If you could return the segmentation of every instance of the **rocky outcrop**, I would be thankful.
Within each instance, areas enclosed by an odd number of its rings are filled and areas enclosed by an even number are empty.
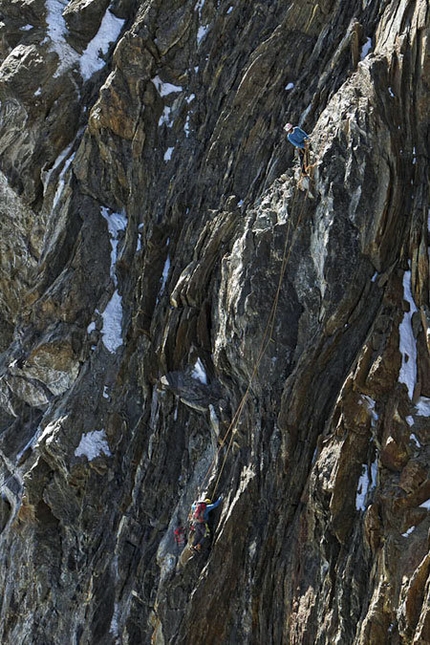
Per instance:
[[[274,643],[416,644],[430,642],[428,583],[430,371],[429,356],[429,130],[429,15],[426,1],[221,2],[0,0],[0,188],[1,192],[0,317],[0,522],[2,603],[0,625],[1,643]],[[211,515],[212,534],[203,551],[194,557],[175,540],[175,528],[186,525],[191,502],[199,496],[223,494],[222,503]],[[287,121],[298,123],[311,135],[309,180],[301,181],[299,164],[281,126]]]

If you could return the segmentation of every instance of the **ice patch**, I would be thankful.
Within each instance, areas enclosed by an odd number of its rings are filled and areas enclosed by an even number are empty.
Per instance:
[[[426,501],[419,505],[419,508],[424,508],[428,510],[430,510],[430,499],[426,500]]]
[[[285,89],[287,91],[291,90],[295,87],[294,83],[290,82],[285,86],[284,90]]]
[[[400,336],[399,349],[402,356],[402,363],[399,374],[398,380],[407,386],[409,397],[412,400],[416,382],[417,372],[416,360],[417,354],[416,342],[413,334],[412,323],[412,316],[418,310],[413,299],[411,289],[411,271],[405,271],[403,279],[404,297],[408,302],[410,306],[410,310],[404,314],[403,320],[399,327]]]
[[[91,461],[104,454],[108,457],[112,456],[110,451],[105,432],[103,429],[99,431],[92,431],[82,435],[80,442],[74,453],[76,457],[86,456],[89,461]]]

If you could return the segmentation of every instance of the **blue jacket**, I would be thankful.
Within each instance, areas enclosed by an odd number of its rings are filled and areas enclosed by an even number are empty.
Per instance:
[[[287,135],[287,139],[296,147],[303,149],[305,148],[305,141],[309,139],[309,135],[300,128],[301,127],[296,126],[291,133]]]
[[[209,513],[213,510],[218,507],[221,502],[223,498],[222,495],[217,499],[217,501],[211,504],[208,504],[205,509],[203,515],[203,522],[207,522],[209,518]],[[191,512],[193,513],[197,505],[197,502],[194,502],[191,508]]]
[[[207,521],[209,517],[209,513],[213,510],[218,507],[222,500],[222,496],[220,496],[216,502],[207,505],[205,510],[203,516],[205,522]]]

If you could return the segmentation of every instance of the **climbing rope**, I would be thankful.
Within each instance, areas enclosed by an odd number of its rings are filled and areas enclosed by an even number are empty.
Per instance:
[[[228,427],[221,444],[216,452],[205,476],[200,490],[204,490],[203,489],[215,464],[220,452],[225,445],[227,437],[230,435],[228,445],[219,472],[215,481],[213,492],[213,496],[215,496],[223,471],[233,443],[233,431],[237,424],[245,405],[252,386],[253,381],[256,376],[262,360],[269,344],[271,340],[284,277],[288,261],[295,241],[295,237],[301,221],[304,211],[305,202],[303,202],[297,221],[295,230],[289,248],[288,243],[290,235],[291,223],[291,219],[288,220],[288,228],[286,233],[280,272],[278,283],[274,299],[265,329],[257,358],[245,392]],[[292,205],[291,211],[293,212],[298,193],[296,192]]]

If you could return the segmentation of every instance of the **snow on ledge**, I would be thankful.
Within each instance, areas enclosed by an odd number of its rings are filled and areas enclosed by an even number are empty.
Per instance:
[[[107,440],[106,434],[104,429],[97,431],[91,431],[82,435],[80,442],[74,453],[76,457],[86,456],[89,462],[104,454],[108,457],[112,456]]]

